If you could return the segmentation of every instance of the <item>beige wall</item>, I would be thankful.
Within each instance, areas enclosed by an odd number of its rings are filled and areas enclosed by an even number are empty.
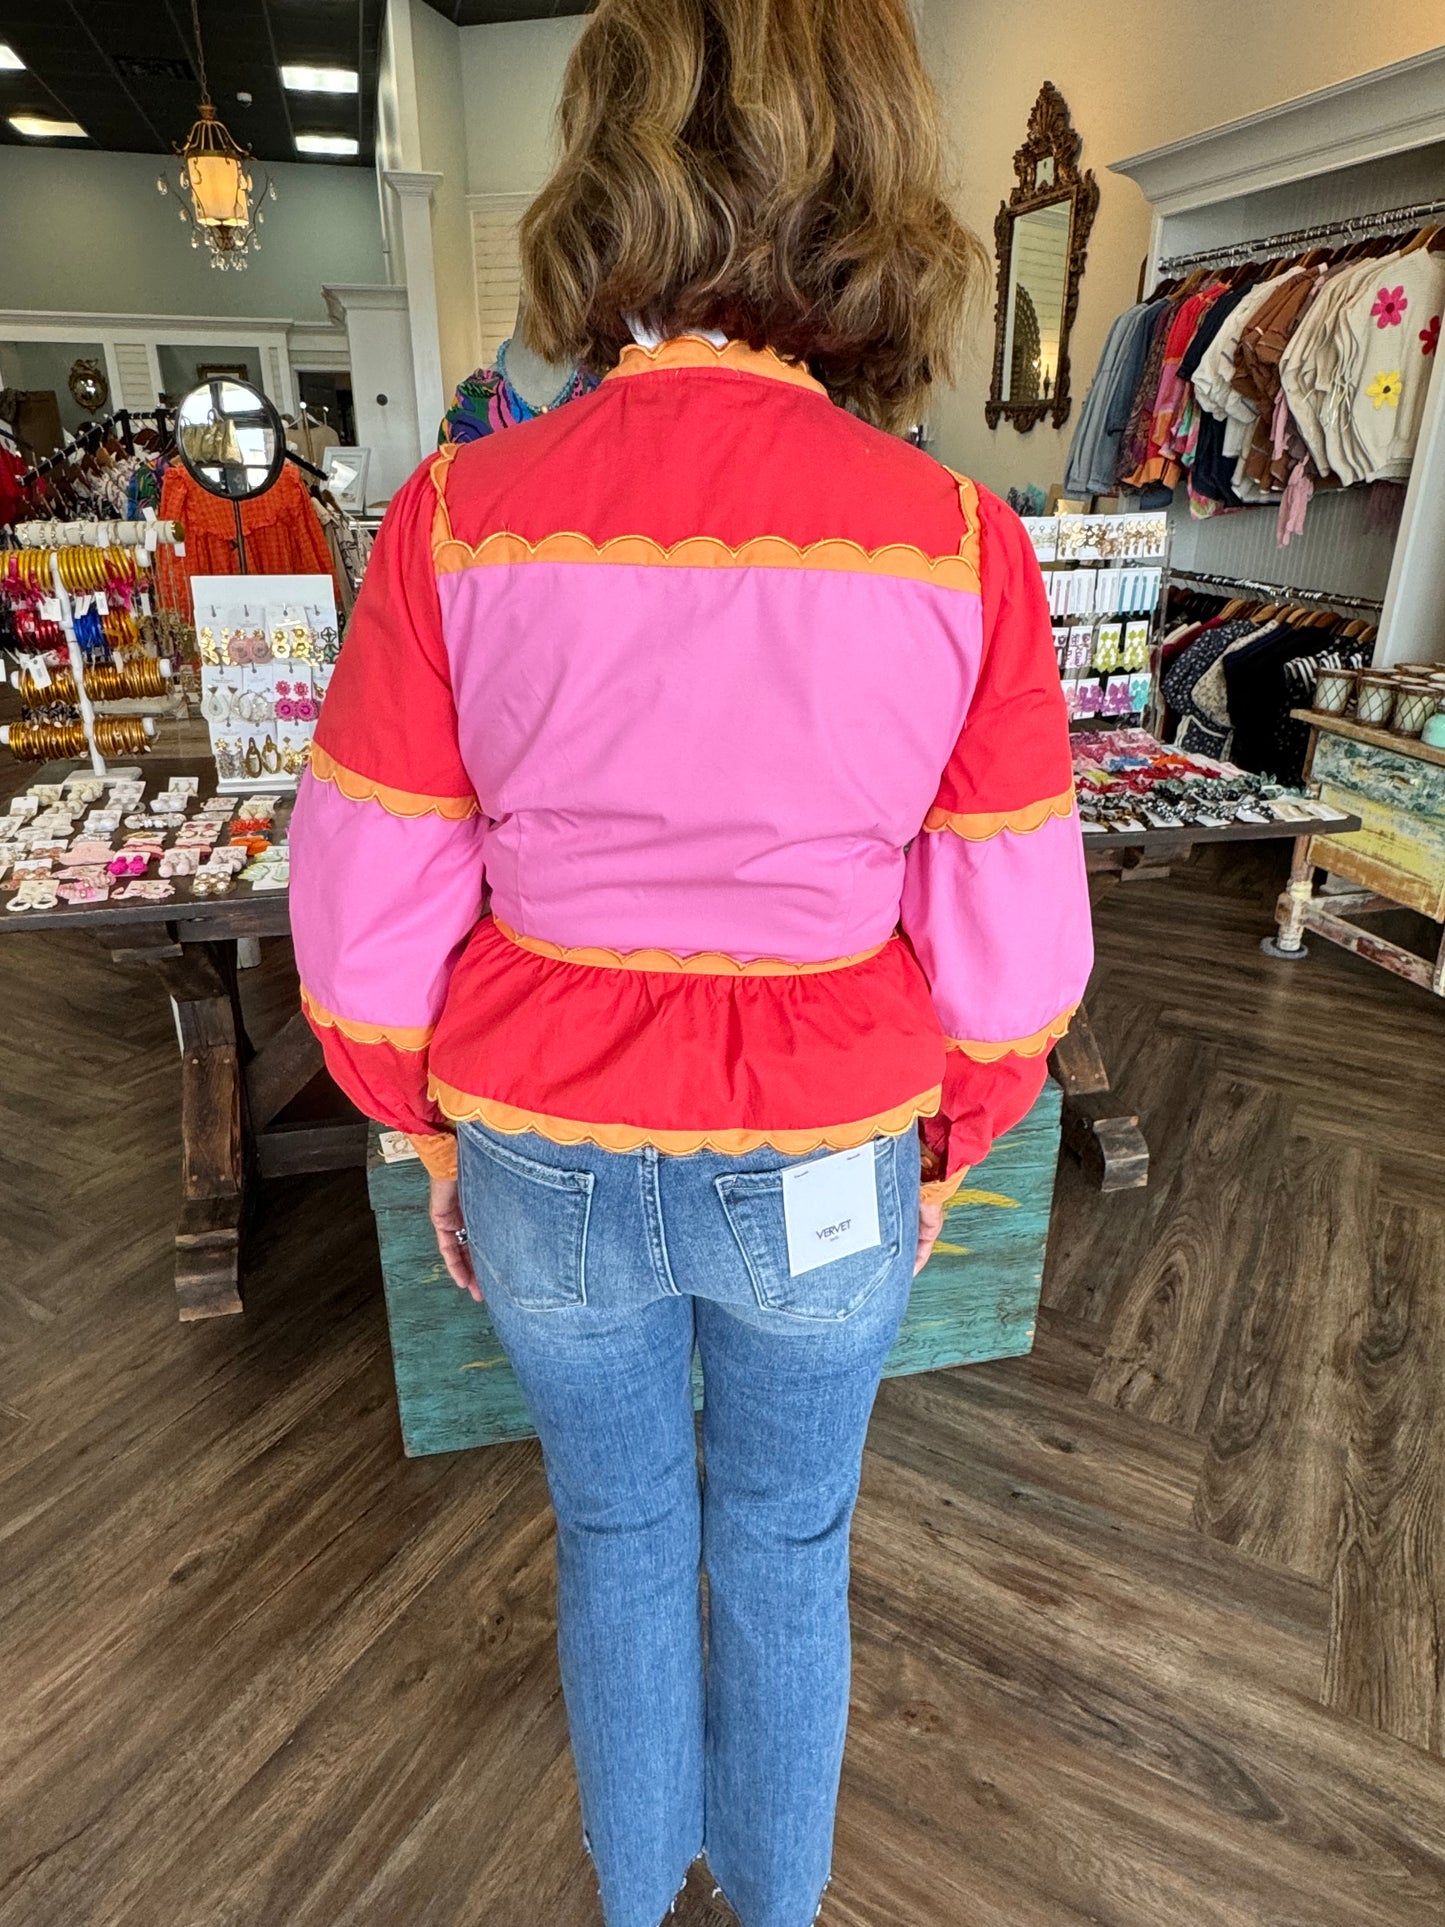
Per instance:
[[[585,21],[581,15],[466,28],[461,31],[462,74],[470,187],[474,194],[534,193],[545,180],[554,158],[554,118],[566,61]]]
[[[1102,187],[1071,349],[1076,415],[1112,318],[1133,299],[1149,233],[1148,206],[1134,184],[1106,172],[1108,163],[1429,49],[1445,41],[1445,0],[1397,0],[1385,10],[1346,0],[1218,0],[1207,11],[1148,0],[1084,0],[1031,15],[996,0],[923,0],[919,10],[924,51],[939,88],[952,150],[957,207],[991,249],[993,217],[1013,182],[1011,161],[1042,81],[1052,79],[1065,95],[1084,144],[1081,164],[1092,167]],[[1074,418],[1060,431],[1041,426],[1024,436],[1006,424],[990,432],[982,414],[992,357],[993,285],[989,285],[967,367],[955,390],[941,394],[934,411],[937,454],[992,488],[1060,481]]]

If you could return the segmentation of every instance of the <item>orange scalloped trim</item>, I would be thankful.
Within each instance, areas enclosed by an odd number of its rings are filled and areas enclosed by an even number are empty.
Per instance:
[[[1070,1007],[1029,1037],[996,1043],[946,1039],[946,1048],[960,1052],[979,1063],[994,1063],[1009,1055],[1036,1056],[1048,1051],[1067,1031],[1078,1006]]]
[[[786,977],[830,973],[862,963],[880,954],[892,938],[861,953],[837,959],[805,963],[766,959],[742,962],[724,953],[708,952],[682,956],[660,948],[625,952],[599,947],[567,948],[541,939],[521,935],[496,915],[492,919],[499,933],[520,949],[552,960],[587,966],[637,972],[749,977]]]
[[[763,1131],[739,1129],[676,1131],[558,1119],[464,1092],[433,1077],[429,1086],[430,1096],[453,1122],[477,1121],[506,1134],[534,1133],[559,1144],[591,1143],[609,1151],[630,1152],[649,1145],[666,1154],[683,1156],[707,1149],[726,1155],[743,1155],[765,1147],[790,1155],[802,1155],[817,1149],[852,1149],[880,1135],[901,1135],[921,1117],[936,1115],[942,1098],[939,1086],[879,1116],[829,1128],[791,1131]]]
[[[332,783],[348,799],[356,802],[373,801],[395,817],[412,818],[433,814],[446,820],[463,821],[480,811],[476,797],[433,796],[390,788],[344,766],[313,741],[308,763],[309,772],[322,782]]]
[[[452,539],[453,535],[446,495],[450,464],[455,458],[462,444],[444,443],[428,465],[428,473],[434,489],[436,499],[433,517],[432,546],[434,556],[441,546]]]
[[[458,1155],[456,1136],[452,1133],[410,1134],[410,1143],[430,1178],[454,1182],[457,1177]]]
[[[744,342],[732,340],[719,347],[695,335],[683,335],[663,341],[652,349],[633,343],[624,348],[616,365],[605,378],[609,380],[681,368],[726,369],[760,376],[826,395],[825,386],[800,365],[785,360],[770,348],[755,351]]]
[[[480,566],[531,563],[591,563],[694,568],[760,567],[858,573],[914,580],[975,594],[980,588],[976,561],[967,555],[932,557],[912,545],[894,544],[870,551],[843,537],[826,539],[804,548],[778,536],[758,536],[735,548],[712,536],[687,537],[668,547],[645,535],[621,535],[599,544],[577,531],[559,531],[533,543],[509,531],[498,531],[474,546],[446,533],[434,540],[433,559],[438,575]],[[439,495],[437,532],[446,513],[444,499]]]
[[[416,1027],[384,1026],[343,1018],[321,1006],[303,986],[300,991],[302,1007],[312,1022],[322,1028],[334,1029],[352,1041],[364,1044],[388,1044],[402,1051],[418,1052],[426,1049],[433,1034],[434,1026]]]
[[[977,486],[972,480],[953,470],[948,469],[958,486],[960,508],[964,519],[965,533],[960,543],[959,557],[971,570],[976,580],[981,580],[981,523]]]
[[[1072,784],[1068,790],[1055,796],[1039,800],[1009,812],[966,814],[952,813],[935,807],[929,811],[923,826],[926,832],[949,831],[969,841],[987,840],[1006,830],[1021,834],[1034,832],[1053,819],[1066,819],[1072,815],[1075,804],[1075,791]]]
[[[962,1186],[970,1168],[964,1165],[953,1177],[924,1182],[920,1188],[920,1198],[923,1203],[934,1204],[951,1202]]]

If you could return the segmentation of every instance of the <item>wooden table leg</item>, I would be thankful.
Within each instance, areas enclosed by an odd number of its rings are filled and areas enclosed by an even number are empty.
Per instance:
[[[1079,1159],[1085,1173],[1105,1192],[1147,1187],[1149,1155],[1136,1114],[1125,1111],[1110,1091],[1109,1074],[1084,1004],[1080,1006],[1066,1035],[1054,1046],[1049,1067],[1064,1093],[1062,1124],[1064,1147]]]
[[[278,1121],[280,1112],[325,1068],[322,1049],[304,1014],[299,1009],[276,1034],[261,1045],[246,1067],[248,1111],[260,1172],[263,1177],[294,1175],[305,1172],[365,1166],[369,1126],[361,1113],[343,1100],[344,1110],[333,1118]]]
[[[180,959],[159,959],[154,966],[172,1001],[182,1053],[182,1204],[176,1234],[176,1289],[180,1319],[186,1321],[241,1312],[241,1246],[249,1162],[243,1076],[230,987],[204,946],[186,946]]]
[[[1313,879],[1315,867],[1312,837],[1306,836],[1295,839],[1289,883],[1276,904],[1276,936],[1260,940],[1260,948],[1265,954],[1281,961],[1298,961],[1308,957],[1308,949],[1302,938],[1308,908],[1313,898]]]

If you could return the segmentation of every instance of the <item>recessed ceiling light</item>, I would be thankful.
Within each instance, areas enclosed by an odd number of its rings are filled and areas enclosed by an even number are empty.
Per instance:
[[[320,155],[350,157],[359,154],[359,142],[354,138],[340,135],[303,133],[296,136],[295,141],[296,149],[302,153]]]
[[[334,67],[322,67],[306,65],[283,65],[280,70],[283,85],[291,91],[345,94],[356,94],[359,89],[359,76],[356,70]]]
[[[73,121],[55,119],[26,114],[9,116],[9,123],[15,131],[26,137],[36,139],[89,139],[85,128]]]
[[[25,69],[25,64],[9,45],[0,43],[0,70],[13,71],[21,71]]]

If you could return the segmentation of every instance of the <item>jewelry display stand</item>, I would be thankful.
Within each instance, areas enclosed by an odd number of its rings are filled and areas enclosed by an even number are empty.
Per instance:
[[[219,773],[217,791],[237,795],[260,787],[279,793],[294,792],[307,759],[322,698],[339,648],[335,585],[329,575],[197,576],[191,582],[202,675],[202,709]]]

